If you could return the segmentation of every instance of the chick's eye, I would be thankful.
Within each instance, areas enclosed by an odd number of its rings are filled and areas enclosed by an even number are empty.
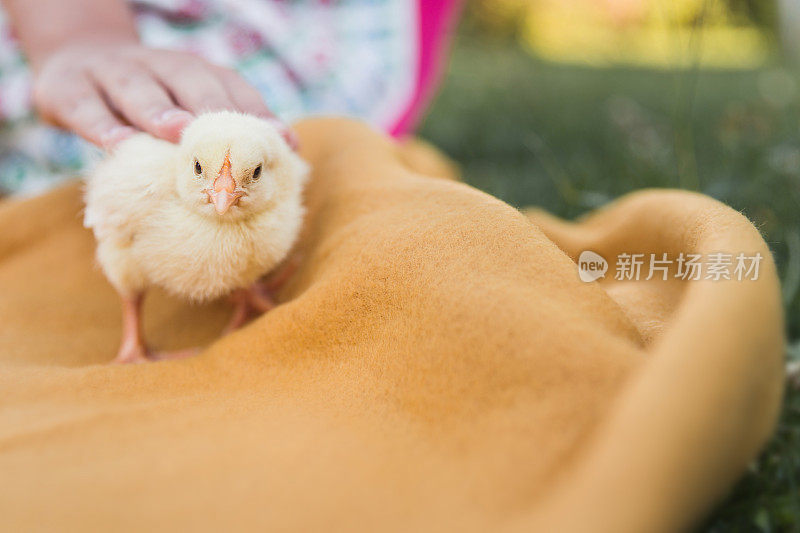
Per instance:
[[[198,161],[196,160],[195,159],[194,166],[194,171],[196,175],[200,175],[202,172],[202,167]]]
[[[253,181],[255,181],[259,179],[262,171],[262,165],[259,164],[254,170],[253,173],[252,177]]]

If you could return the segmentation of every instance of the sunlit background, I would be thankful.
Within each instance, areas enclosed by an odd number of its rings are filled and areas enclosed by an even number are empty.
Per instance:
[[[571,218],[632,190],[648,187],[676,187],[704,192],[744,212],[762,232],[777,260],[782,278],[790,341],[789,358],[800,359],[800,156],[800,0],[472,0],[465,8],[445,83],[422,127],[422,135],[443,149],[461,165],[466,181],[516,206],[536,205]],[[789,387],[778,432],[766,452],[699,531],[796,531],[800,529],[800,393]]]

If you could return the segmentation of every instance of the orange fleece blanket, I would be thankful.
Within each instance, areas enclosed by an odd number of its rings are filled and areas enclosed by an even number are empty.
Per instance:
[[[760,234],[742,215],[707,197],[686,192],[652,191],[633,194],[573,225],[536,211],[525,215],[492,197],[447,177],[453,172],[435,151],[412,142],[401,146],[355,122],[319,118],[298,124],[304,155],[315,167],[307,196],[308,220],[298,248],[302,264],[280,293],[281,306],[233,334],[217,338],[231,308],[225,301],[196,308],[155,292],[145,304],[145,329],[157,348],[209,345],[197,358],[133,366],[111,366],[121,331],[117,297],[93,262],[94,239],[81,225],[79,185],[75,184],[40,197],[0,204],[0,505],[0,526],[6,531],[247,530],[270,531],[514,531],[670,532],[691,526],[726,492],[769,436],[775,422],[782,389],[782,317],[776,271]],[[609,259],[620,253],[762,253],[758,281],[615,280],[613,266],[600,282],[581,282],[575,260],[587,248]]]

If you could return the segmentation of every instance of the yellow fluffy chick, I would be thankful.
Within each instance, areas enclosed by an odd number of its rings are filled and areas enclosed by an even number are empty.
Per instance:
[[[255,286],[257,280],[285,259],[296,239],[303,221],[302,190],[309,169],[304,161],[290,148],[273,122],[234,112],[217,112],[200,115],[186,129],[178,146],[142,133],[123,141],[87,178],[85,197],[86,205],[84,224],[92,229],[97,241],[97,260],[123,300],[123,338],[116,362],[143,362],[149,355],[141,331],[141,299],[147,288],[158,285],[169,292],[194,301],[203,301]],[[247,293],[243,290],[231,327],[237,327],[246,317],[248,304],[265,311],[269,306],[265,291],[254,289]]]

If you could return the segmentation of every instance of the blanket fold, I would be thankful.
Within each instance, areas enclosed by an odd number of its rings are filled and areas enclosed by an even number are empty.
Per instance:
[[[296,252],[301,266],[280,293],[281,306],[229,336],[218,338],[230,308],[225,301],[194,307],[154,290],[145,304],[145,330],[158,348],[208,346],[197,358],[135,366],[110,366],[119,339],[120,319],[116,294],[93,263],[93,238],[80,224],[80,189],[76,183],[37,198],[0,203],[0,396],[0,522],[8,530],[256,529],[260,530],[639,531],[674,531],[690,526],[727,490],[770,435],[779,408],[782,385],[783,323],[776,272],[769,251],[754,227],[740,214],[702,195],[672,191],[647,191],[630,195],[578,222],[569,224],[537,210],[523,213],[452,178],[453,167],[432,149],[413,141],[399,145],[358,123],[342,119],[313,119],[296,125],[313,172],[307,195],[308,218]],[[682,280],[675,261],[649,278],[650,256],[731,254],[730,279]],[[608,262],[608,272],[595,282],[582,282],[576,262],[587,249]],[[642,279],[615,279],[620,256],[642,254]],[[761,257],[757,279],[735,279],[736,254]]]

